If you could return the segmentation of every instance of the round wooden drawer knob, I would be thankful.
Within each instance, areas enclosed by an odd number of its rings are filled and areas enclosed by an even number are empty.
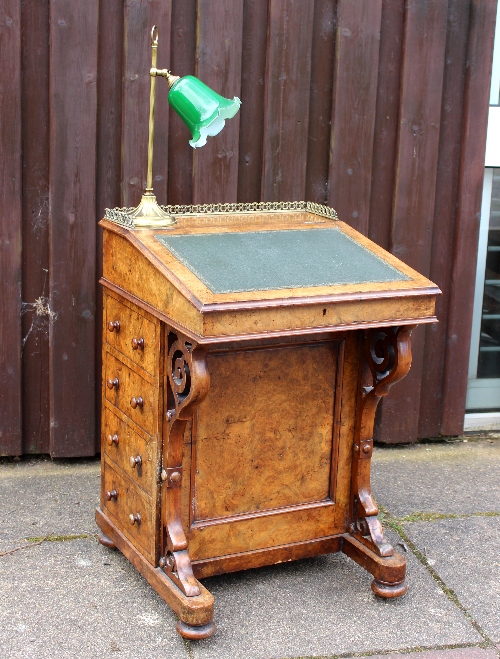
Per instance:
[[[113,490],[105,492],[105,497],[107,501],[116,500],[117,500],[118,493],[117,492],[114,488]]]
[[[107,437],[107,442],[109,446],[116,445],[118,445],[119,441],[119,438],[117,434],[111,435],[110,433]]]
[[[143,398],[139,396],[140,397],[132,397],[130,402],[130,406],[134,409],[138,407],[142,409],[144,404]]]
[[[134,514],[130,514],[129,516],[129,520],[132,525],[136,524],[139,525],[140,525],[142,521],[141,516],[139,513]]]
[[[133,338],[131,344],[132,342],[132,349],[135,350],[144,350],[145,345],[144,342],[144,338]]]
[[[117,378],[113,378],[115,379],[108,379],[107,381],[107,385],[108,389],[112,390],[114,388],[118,389],[119,385],[119,379]]]
[[[120,329],[120,323],[117,319],[116,321],[109,321],[108,324],[108,331],[110,332],[114,332],[119,333]]]
[[[137,466],[142,466],[142,457],[139,455],[135,456],[137,457],[131,456],[129,460],[129,461],[131,468],[135,468]]]

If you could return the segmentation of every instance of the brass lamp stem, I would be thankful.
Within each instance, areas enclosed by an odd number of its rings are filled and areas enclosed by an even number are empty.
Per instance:
[[[133,221],[134,227],[147,228],[160,228],[177,223],[174,217],[164,212],[157,203],[153,190],[153,159],[154,125],[155,93],[157,72],[156,65],[157,61],[158,39],[158,29],[154,25],[151,32],[152,60],[152,66],[150,72],[151,81],[150,90],[150,101],[149,124],[147,174],[146,183],[146,188],[139,204],[134,210],[128,213],[128,217]]]
[[[153,173],[153,155],[154,133],[154,115],[155,99],[156,77],[155,75],[150,75],[151,80],[150,89],[150,101],[149,124],[148,151],[147,179],[146,184],[146,191],[152,191]],[[156,26],[154,26],[151,34],[152,56],[152,69],[156,69],[158,45],[158,32]]]

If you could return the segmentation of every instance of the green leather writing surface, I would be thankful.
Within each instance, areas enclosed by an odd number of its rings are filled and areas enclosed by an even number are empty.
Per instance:
[[[287,230],[254,232],[197,234],[185,235],[155,235],[156,239],[199,278],[214,293],[227,293],[349,284],[410,280],[407,276],[337,229],[333,227],[326,229]]]

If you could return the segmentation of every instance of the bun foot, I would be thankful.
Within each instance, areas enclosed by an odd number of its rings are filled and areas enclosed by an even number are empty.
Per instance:
[[[110,538],[103,533],[101,531],[98,535],[98,541],[104,546],[111,549],[116,549],[116,546]]]
[[[179,621],[176,626],[178,633],[184,638],[191,640],[199,640],[211,637],[215,631],[215,625],[213,621],[212,621],[207,624],[202,626],[198,626],[190,625],[180,620]]]
[[[394,584],[390,584],[379,581],[375,579],[372,582],[371,587],[374,593],[378,596],[382,598],[388,599],[400,597],[406,594],[408,587],[406,581]]]

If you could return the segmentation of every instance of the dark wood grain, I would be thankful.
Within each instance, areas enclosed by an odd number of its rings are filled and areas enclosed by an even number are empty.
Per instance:
[[[167,204],[191,204],[193,199],[193,150],[189,143],[189,133],[185,125],[177,114],[170,107],[169,116],[169,160],[168,199]],[[174,74],[181,76],[195,74],[197,0],[172,0],[171,37],[171,53],[169,66]]]
[[[314,17],[311,62],[311,76],[309,110],[309,118],[305,199],[321,204],[326,203],[328,191],[329,151],[331,131],[331,125],[333,81],[332,69],[334,58],[335,41],[337,20],[337,0],[316,0],[314,7]]]
[[[2,71],[0,82],[0,104],[2,115],[0,126],[0,201],[1,212],[0,221],[0,266],[1,284],[0,307],[1,320],[0,325],[0,455],[18,455],[22,454],[21,433],[21,284],[22,269],[21,258],[22,214],[21,195],[22,170],[21,117],[21,19],[20,4],[14,0],[8,0],[0,5],[0,64]]]
[[[459,434],[463,428],[463,411],[465,406],[476,261],[483,178],[486,131],[496,9],[494,0],[472,0],[470,7],[470,22],[465,85],[457,203],[456,230],[453,251],[452,285],[448,315],[447,342],[443,381],[443,399],[442,434]]]
[[[264,110],[265,78],[268,9],[268,2],[261,0],[245,0],[243,7],[243,30],[241,92],[242,105],[240,111],[239,155],[238,182],[238,202],[253,202],[261,199],[261,188]]]
[[[382,0],[340,0],[338,7],[336,48],[334,70],[335,87],[333,108],[328,200],[330,205],[335,207],[341,219],[366,235],[368,233],[376,100],[379,55]]]
[[[447,0],[437,0],[431,3],[409,1],[406,6],[396,171],[392,221],[391,252],[427,277],[430,267],[437,166],[439,149],[439,134],[443,85],[447,19]],[[413,335],[413,365],[410,374],[400,385],[397,396],[384,402],[381,414],[381,424],[378,439],[387,442],[402,443],[414,441],[417,435],[420,400],[420,385],[423,369],[425,337],[423,330],[419,328]],[[404,415],[400,413],[402,401],[411,398],[413,403]]]
[[[96,141],[98,6],[97,0],[78,5],[68,0],[57,0],[50,5],[50,41],[51,113],[58,118],[50,123],[50,160],[49,207],[51,227],[50,240],[50,352],[51,424],[50,453],[62,457],[94,454],[95,448],[95,385],[94,362],[95,340],[95,235],[95,145]]]
[[[431,249],[430,277],[441,287],[442,295],[437,299],[436,314],[440,321],[429,331],[425,331],[425,361],[432,364],[434,368],[424,368],[422,374],[418,437],[435,437],[441,433],[442,400],[443,381],[447,336],[447,312],[450,302],[450,294],[452,285],[453,245],[455,233],[456,203],[460,158],[462,113],[469,21],[469,1],[465,12],[462,0],[452,0],[449,4],[443,92],[440,126],[440,139],[436,186],[436,198],[433,222],[433,235]]]
[[[196,75],[206,84],[219,94],[228,98],[241,97],[241,76],[243,25],[243,0],[219,0],[210,3],[198,0],[197,30]],[[209,138],[205,147],[195,150],[193,157],[193,203],[233,202],[237,200],[238,182],[238,162],[239,158],[238,141],[240,122],[239,111],[235,117],[227,121],[224,130],[214,138]],[[184,130],[187,140],[189,134]]]
[[[122,111],[122,82],[124,18],[123,1],[113,0],[99,3],[99,42],[98,59],[99,73],[97,85],[98,102],[97,109],[97,142],[99,146],[96,155],[96,220],[102,218],[106,207],[121,206],[122,173],[121,169]],[[96,454],[100,451],[101,401],[100,375],[102,368],[102,315],[103,309],[102,286],[96,285],[95,340],[96,344],[95,359],[96,422],[95,443]],[[98,277],[102,276],[102,231],[98,226],[96,237],[96,269]]]
[[[264,143],[261,194],[262,201],[299,200],[305,197],[306,171],[306,160],[309,119],[309,91],[311,79],[311,53],[313,34],[314,4],[313,0],[304,0],[299,3],[292,0],[270,0],[268,32],[264,113]]]
[[[41,454],[49,452],[49,389],[47,385],[49,377],[49,334],[50,316],[48,310],[49,282],[49,19],[49,1],[31,0],[22,4],[22,87],[23,101],[22,124],[23,160],[23,266],[22,288],[23,292],[22,338],[23,382],[23,453]]]
[[[401,72],[401,62],[403,42],[404,12],[404,3],[399,0],[383,0],[382,7],[379,62],[375,121],[373,145],[372,178],[368,237],[385,249],[389,249],[390,245],[393,194],[395,178]]]
[[[124,206],[136,206],[139,202],[146,184],[150,86],[151,50],[151,27],[156,24],[159,33],[158,68],[168,68],[169,64],[170,44],[171,0],[144,2],[137,0],[127,0],[124,6],[122,118],[122,201]],[[153,167],[153,187],[159,203],[166,203],[167,189],[168,137],[168,103],[167,98],[168,86],[165,80],[159,79],[156,86],[154,158]]]

